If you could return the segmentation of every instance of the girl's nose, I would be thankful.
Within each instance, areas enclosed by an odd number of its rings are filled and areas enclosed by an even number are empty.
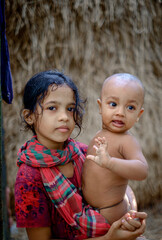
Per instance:
[[[63,111],[60,111],[59,116],[59,120],[62,121],[67,121],[68,119],[68,115],[66,111],[65,110],[61,110]]]

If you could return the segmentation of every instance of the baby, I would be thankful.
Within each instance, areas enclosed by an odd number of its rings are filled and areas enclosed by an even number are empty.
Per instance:
[[[97,100],[102,118],[102,128],[91,141],[88,150],[87,157],[84,164],[82,179],[82,188],[84,197],[88,204],[89,204],[95,208],[107,219],[110,224],[122,217],[129,209],[128,199],[126,197],[126,192],[128,180],[136,180],[140,181],[145,179],[147,177],[148,167],[146,160],[142,152],[139,144],[133,135],[129,131],[140,118],[144,111],[143,105],[144,101],[144,89],[140,80],[136,77],[130,74],[124,73],[118,73],[120,74],[115,74],[105,80],[102,87],[101,98]]]

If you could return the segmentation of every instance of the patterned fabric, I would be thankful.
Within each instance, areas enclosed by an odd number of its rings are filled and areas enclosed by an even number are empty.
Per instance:
[[[18,228],[34,228],[51,227],[51,239],[63,239],[74,240],[78,239],[74,236],[78,235],[78,231],[66,223],[66,222],[59,213],[50,199],[43,185],[43,184],[39,168],[34,168],[25,164],[21,164],[18,170],[15,186],[15,210],[16,224]],[[78,189],[75,173],[72,178],[68,178]]]
[[[44,186],[52,202],[60,214],[65,220],[68,224],[78,231],[77,239],[82,239],[86,237],[90,237],[101,236],[105,234],[110,227],[106,220],[96,211],[92,209],[89,205],[84,206],[83,201],[81,195],[77,193],[77,188],[61,173],[57,167],[57,165],[62,165],[72,161],[74,165],[74,172],[75,172],[79,188],[81,191],[81,177],[82,167],[84,159],[84,155],[80,150],[76,142],[72,139],[68,139],[64,150],[51,150],[41,145],[37,140],[35,135],[30,141],[26,142],[18,152],[18,159],[17,163],[19,167],[22,162],[30,166],[39,168]]]

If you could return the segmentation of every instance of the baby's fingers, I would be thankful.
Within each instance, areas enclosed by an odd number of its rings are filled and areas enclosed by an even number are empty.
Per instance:
[[[97,156],[91,155],[87,155],[87,157],[86,158],[95,162],[98,164],[99,164],[99,160],[98,162],[99,158]]]
[[[102,143],[99,137],[95,139],[95,141],[99,147]]]
[[[93,155],[87,155],[86,158],[93,161],[95,160],[95,156]]]
[[[107,149],[108,145],[108,143],[105,138],[106,137],[101,137],[103,138],[99,137],[95,139],[95,141],[98,147],[101,148]]]
[[[102,144],[106,144],[106,141],[105,137],[99,137],[95,138],[95,140],[99,145]]]

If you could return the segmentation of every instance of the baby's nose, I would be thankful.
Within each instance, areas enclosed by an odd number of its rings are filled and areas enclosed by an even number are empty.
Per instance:
[[[116,114],[119,115],[124,116],[125,115],[125,111],[124,107],[121,106],[117,108]]]

